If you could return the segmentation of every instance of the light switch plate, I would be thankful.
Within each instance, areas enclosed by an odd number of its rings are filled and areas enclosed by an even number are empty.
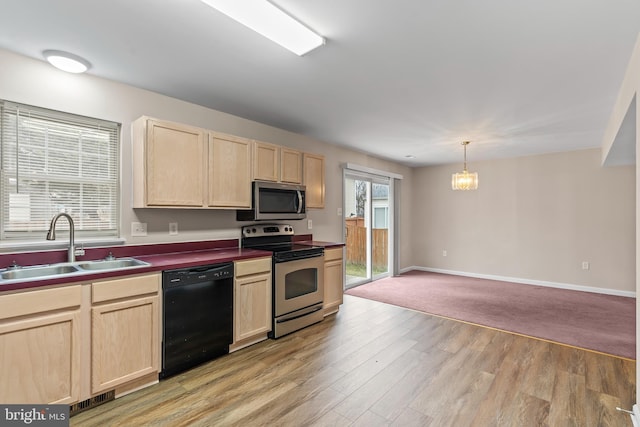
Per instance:
[[[310,219],[308,219],[307,224],[308,229],[311,230],[312,228],[312,220]]]

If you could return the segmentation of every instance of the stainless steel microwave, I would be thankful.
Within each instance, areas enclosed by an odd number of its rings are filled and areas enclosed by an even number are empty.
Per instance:
[[[236,219],[240,221],[283,220],[305,219],[306,215],[306,210],[305,195],[306,187],[302,185],[279,183],[264,181],[254,181],[252,191],[252,210],[237,210]]]

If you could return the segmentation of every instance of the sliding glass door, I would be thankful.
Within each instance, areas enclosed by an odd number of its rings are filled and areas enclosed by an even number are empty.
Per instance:
[[[345,170],[344,181],[344,212],[346,248],[346,288],[352,287],[388,275],[390,270],[390,226],[392,222],[389,216],[393,210],[389,179],[365,173]]]

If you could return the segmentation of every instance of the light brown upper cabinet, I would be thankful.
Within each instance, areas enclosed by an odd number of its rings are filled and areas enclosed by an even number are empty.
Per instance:
[[[209,172],[208,182],[209,186],[208,197],[208,205],[212,207],[245,208],[251,208],[251,140],[215,132],[209,132]]]
[[[224,209],[251,208],[251,140],[170,122],[145,117],[141,117],[133,123],[133,179],[134,207],[195,208],[219,208]]]
[[[276,145],[255,141],[254,146],[254,152],[253,177],[255,180],[278,181],[280,176],[279,165],[280,165],[279,160],[280,147]]]
[[[280,181],[282,182],[298,184],[302,184],[303,177],[302,168],[302,153],[299,151],[291,149],[285,147],[281,147],[281,172]]]
[[[134,207],[202,207],[205,202],[207,149],[205,142],[206,133],[201,129],[145,117],[141,117],[133,123],[133,155]]]
[[[303,183],[306,187],[306,208],[324,208],[325,202],[325,161],[324,156],[314,154],[304,153],[303,156],[303,166],[304,178]]]
[[[302,154],[300,151],[277,145],[255,141],[254,150],[254,163],[253,178],[256,180],[301,184],[303,179],[302,170]]]
[[[324,157],[276,145],[144,116],[133,122],[133,208],[142,208],[247,209],[251,207],[251,179],[306,185],[306,207],[311,208],[324,208],[325,186]]]

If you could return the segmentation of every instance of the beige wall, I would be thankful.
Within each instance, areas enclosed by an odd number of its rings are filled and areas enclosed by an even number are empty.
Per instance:
[[[400,187],[400,268],[417,266],[624,290],[635,290],[631,277],[635,272],[633,171],[630,167],[600,168],[598,150],[475,163],[471,167],[480,173],[480,190],[468,193],[450,191],[450,176],[460,165],[421,168],[413,170],[398,164],[168,97],[88,75],[72,75],[57,71],[44,62],[0,50],[0,98],[114,121],[122,123],[122,235],[128,243],[136,244],[228,238],[239,238],[239,226],[233,211],[209,211],[131,208],[130,123],[142,114],[262,140],[326,155],[326,209],[310,211],[314,230],[306,230],[306,221],[293,222],[297,233],[312,232],[317,239],[342,241],[342,222],[336,211],[342,204],[342,164],[347,162],[404,175]],[[130,237],[131,221],[148,222],[149,237]],[[168,236],[168,222],[179,222],[180,235]],[[582,271],[580,261],[590,261],[591,270]],[[523,173],[519,179],[514,178],[517,169]],[[444,248],[449,252],[446,258],[440,253]]]
[[[131,209],[131,122],[140,116],[146,115],[282,145],[324,155],[326,159],[326,208],[322,210],[311,210],[307,216],[313,220],[313,230],[307,230],[306,221],[291,221],[297,233],[313,233],[315,238],[332,241],[343,241],[341,217],[337,215],[337,209],[342,206],[342,163],[349,162],[406,176],[402,192],[412,193],[411,170],[405,166],[332,145],[300,135],[140,89],[87,75],[74,75],[58,71],[45,62],[24,57],[4,50],[0,51],[0,99],[18,102],[122,123],[122,189],[122,235],[128,243],[135,244],[232,238],[240,238],[240,223],[235,221],[235,211],[210,211],[159,209]],[[410,206],[401,207],[401,230],[400,267],[409,266],[410,240],[401,236],[409,236]],[[132,221],[147,222],[149,233],[147,237],[130,237],[130,225]],[[180,235],[168,236],[168,222],[178,222]],[[401,197],[408,202],[411,197]]]
[[[640,34],[639,34],[627,68],[603,138],[603,163],[613,163],[622,159],[627,158],[631,163],[636,165],[636,202],[635,210],[636,220],[636,293],[640,290],[640,271],[637,266],[640,261],[640,172],[637,168],[640,163],[640,108],[638,108],[638,93],[640,89]],[[640,342],[640,303],[636,302],[636,343]],[[636,384],[640,383],[640,367],[637,361],[636,366]],[[636,360],[640,362],[640,346],[637,345],[637,355]],[[638,394],[635,402],[640,403],[640,394]],[[635,117],[632,115],[635,109]]]
[[[601,167],[601,150],[593,149],[562,153],[471,163],[470,170],[479,172],[479,190],[470,192],[452,191],[450,186],[451,174],[458,171],[461,165],[452,165],[420,168],[414,171],[414,230],[424,230],[413,242],[413,264],[422,267],[608,289],[635,292],[635,166]],[[582,260],[590,263],[590,270],[582,270]]]

